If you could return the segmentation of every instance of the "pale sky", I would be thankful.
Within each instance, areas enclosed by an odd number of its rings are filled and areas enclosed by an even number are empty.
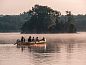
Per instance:
[[[64,14],[66,10],[71,11],[72,11],[73,14],[86,14],[86,0],[0,0],[0,14],[6,14],[10,15],[22,13],[22,12],[30,10],[35,4],[44,5],[44,6],[48,6],[55,10],[60,11]]]

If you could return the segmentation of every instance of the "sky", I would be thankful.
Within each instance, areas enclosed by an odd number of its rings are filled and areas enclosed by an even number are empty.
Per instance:
[[[37,4],[50,7],[55,10],[59,11],[63,14],[65,14],[65,11],[72,11],[73,14],[86,14],[86,0],[0,0],[0,14],[9,15],[17,15],[24,12],[25,11],[26,12],[30,10],[35,4]]]

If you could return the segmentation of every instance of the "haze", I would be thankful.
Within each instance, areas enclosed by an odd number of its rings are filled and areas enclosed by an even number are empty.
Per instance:
[[[25,12],[23,11],[28,11],[29,10],[36,4],[47,6],[48,6],[55,10],[60,11],[63,13],[61,14],[65,14],[65,11],[68,10],[72,11],[73,14],[86,14],[86,0],[0,0],[0,14],[9,15],[15,15]]]

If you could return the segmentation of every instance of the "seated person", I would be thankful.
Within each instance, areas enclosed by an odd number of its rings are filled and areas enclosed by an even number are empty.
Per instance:
[[[22,41],[19,40],[21,39],[17,39],[15,44],[14,45]]]
[[[20,42],[20,38],[19,40],[18,38],[16,42]]]
[[[21,40],[21,42],[25,42],[25,39],[22,35]]]
[[[37,38],[36,36],[36,41],[40,42],[39,41],[38,36]]]
[[[31,36],[29,36],[28,41],[29,42],[31,42]]]
[[[42,41],[46,41],[46,40],[43,36]]]
[[[34,37],[33,36],[32,41],[35,41]]]

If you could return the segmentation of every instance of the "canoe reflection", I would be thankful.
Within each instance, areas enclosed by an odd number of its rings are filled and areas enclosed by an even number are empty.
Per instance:
[[[31,53],[32,51],[35,52],[40,52],[38,53],[43,52],[47,51],[46,50],[46,44],[33,44],[31,45],[23,45],[17,46],[17,48],[21,48],[21,51],[24,51],[25,48],[29,48],[28,49]]]
[[[60,53],[60,46],[62,45],[55,43],[49,43],[45,44],[36,44],[28,46],[27,45],[23,45],[20,47],[23,52],[25,49],[26,48],[28,48],[29,52],[44,53],[56,53],[54,52]]]

